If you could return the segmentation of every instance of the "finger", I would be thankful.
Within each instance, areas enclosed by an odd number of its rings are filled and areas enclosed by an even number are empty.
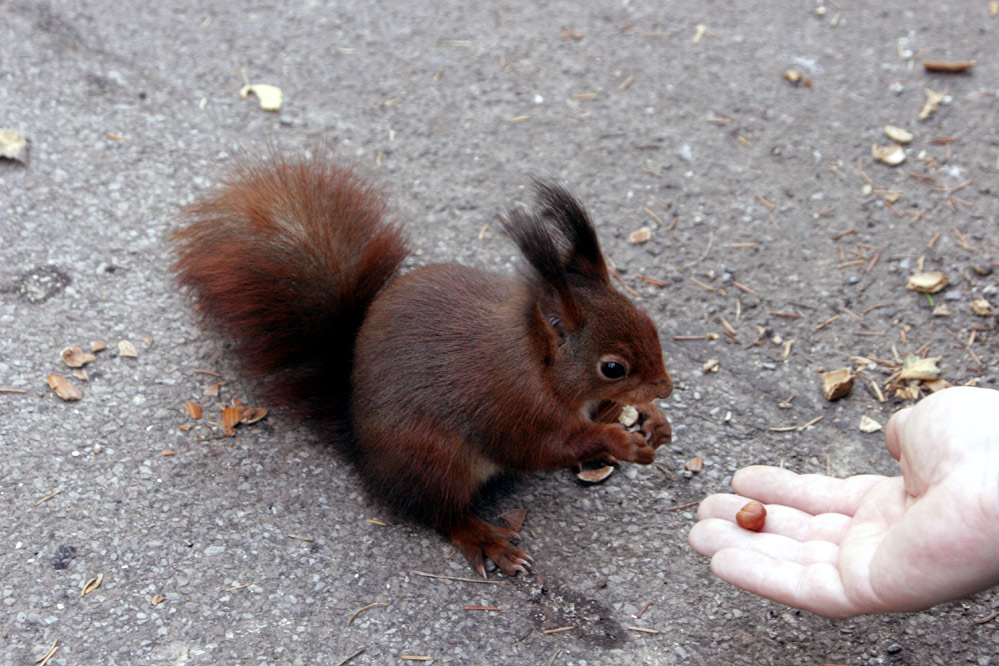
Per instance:
[[[774,559],[795,562],[802,565],[819,564],[835,564],[839,553],[839,545],[826,541],[817,540],[803,542],[782,535],[766,533],[756,533],[745,530],[728,521],[720,519],[707,519],[694,526],[688,536],[688,541],[695,551],[706,556],[712,556],[725,548],[737,548],[762,554]]]
[[[901,434],[905,423],[912,411],[913,407],[909,407],[896,412],[892,415],[885,427],[885,434],[886,446],[890,454],[898,461],[901,456]]]
[[[719,551],[711,558],[711,570],[720,578],[740,588],[782,604],[832,618],[846,618],[865,612],[848,598],[839,572],[835,565],[823,563],[805,565],[773,558],[761,553],[735,548],[727,548]]]
[[[752,498],[765,504],[780,504],[798,509],[814,515],[822,513],[839,513],[852,516],[860,501],[869,489],[885,478],[877,475],[862,475],[839,479],[817,474],[800,475],[785,469],[766,466],[751,466],[737,471],[733,478],[732,485],[737,494]]]
[[[852,517],[843,514],[829,513],[814,515],[794,508],[776,504],[764,505],[767,512],[763,532],[777,534],[801,541],[823,540],[838,544],[842,539],[852,521]],[[707,497],[700,504],[697,514],[698,519],[718,518],[734,522],[737,514],[749,500],[738,495],[728,494],[718,494]]]

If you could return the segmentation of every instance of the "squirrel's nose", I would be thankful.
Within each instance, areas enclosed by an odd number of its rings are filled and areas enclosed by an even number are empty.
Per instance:
[[[667,371],[663,377],[655,382],[654,384],[656,391],[656,398],[660,399],[664,399],[670,396],[673,390],[673,383]]]

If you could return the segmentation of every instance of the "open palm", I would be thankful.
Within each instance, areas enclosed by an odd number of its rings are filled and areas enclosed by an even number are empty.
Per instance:
[[[917,610],[999,584],[999,391],[954,387],[928,397],[916,406],[894,415],[885,431],[888,450],[900,463],[902,477],[867,475],[836,479],[820,475],[800,475],[780,468],[757,466],[742,469],[732,478],[736,495],[713,495],[702,502],[688,540],[696,551],[712,557],[711,570],[725,581],[775,601],[830,617],[847,617],[864,613]],[[762,533],[747,532],[733,523],[736,512],[750,499],[767,504],[767,521]]]

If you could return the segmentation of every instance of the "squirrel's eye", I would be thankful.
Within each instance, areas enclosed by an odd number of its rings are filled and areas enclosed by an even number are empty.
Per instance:
[[[600,372],[605,378],[613,380],[623,378],[627,372],[626,366],[622,363],[614,361],[603,361],[600,365]]]

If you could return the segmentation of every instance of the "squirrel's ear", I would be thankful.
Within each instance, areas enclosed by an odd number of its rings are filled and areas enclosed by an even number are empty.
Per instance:
[[[541,316],[544,321],[544,325],[550,334],[553,350],[558,348],[565,344],[567,332],[567,326],[563,316],[563,309],[560,304],[559,299],[550,295],[545,295],[538,304]]]
[[[565,329],[574,329],[580,326],[583,320],[582,309],[570,284],[568,268],[550,228],[540,216],[516,207],[503,220],[503,225],[533,269],[532,281],[539,295],[538,299],[545,321],[551,323],[553,316],[557,318],[564,334]]]
[[[609,283],[609,275],[592,222],[584,208],[565,188],[551,181],[535,180],[534,185],[537,194],[538,210],[541,217],[554,223],[564,236],[568,244],[568,255],[564,259],[565,271],[599,282]]]

